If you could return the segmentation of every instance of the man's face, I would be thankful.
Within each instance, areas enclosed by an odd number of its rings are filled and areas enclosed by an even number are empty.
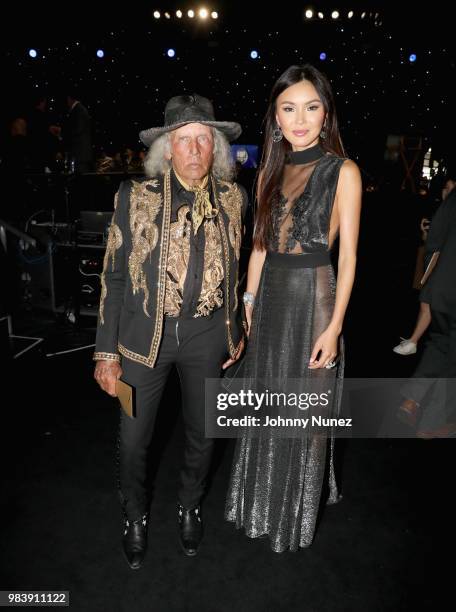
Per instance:
[[[171,145],[171,152],[169,157],[172,161],[173,167],[182,179],[191,185],[197,185],[208,173],[212,165],[213,159],[214,141],[212,131],[210,127],[197,123],[191,123],[175,130],[170,133]]]
[[[248,153],[246,149],[238,149],[236,155],[237,161],[238,161],[242,164],[244,164],[248,159]]]

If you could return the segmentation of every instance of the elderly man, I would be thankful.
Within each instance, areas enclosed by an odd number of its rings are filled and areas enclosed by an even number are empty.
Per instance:
[[[145,161],[146,179],[124,181],[119,188],[105,256],[95,354],[95,378],[103,390],[115,397],[117,378],[135,387],[136,415],[134,419],[121,412],[118,464],[119,494],[124,511],[123,551],[132,570],[140,567],[146,551],[149,501],[146,486],[146,458],[162,393],[172,365],[177,367],[181,384],[185,430],[185,447],[178,494],[178,517],[181,546],[188,556],[196,555],[202,536],[201,499],[211,459],[213,440],[205,438],[205,378],[215,378],[238,358],[243,349],[243,326],[238,313],[238,265],[242,232],[242,218],[247,205],[246,190],[232,182],[233,167],[228,142],[240,136],[241,128],[237,123],[216,121],[211,101],[198,95],[181,95],[171,99],[165,107],[165,126],[142,131],[139,138],[150,148]]]

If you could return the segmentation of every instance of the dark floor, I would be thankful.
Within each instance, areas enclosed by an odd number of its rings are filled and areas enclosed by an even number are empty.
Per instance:
[[[3,396],[0,581],[0,589],[70,590],[70,609],[83,611],[224,612],[289,611],[314,612],[427,610],[454,608],[450,600],[445,604],[438,603],[448,587],[442,554],[454,551],[453,523],[454,447],[453,440],[376,439],[338,441],[339,468],[343,497],[339,504],[324,509],[312,547],[296,553],[275,554],[269,549],[267,540],[251,540],[223,520],[224,501],[233,442],[218,442],[212,483],[203,507],[206,533],[199,556],[187,559],[178,548],[176,526],[176,484],[182,444],[182,431],[175,388],[171,383],[165,395],[152,449],[151,464],[158,467],[151,513],[148,554],[144,567],[135,573],[128,568],[121,554],[121,513],[116,494],[114,452],[118,421],[118,403],[98,390],[92,378],[91,348],[48,358],[45,354],[93,342],[93,319],[82,321],[86,330],[76,335],[74,327],[57,323],[52,317],[26,313],[17,323],[22,332],[46,337],[39,347],[14,362],[2,384]],[[356,286],[346,324],[348,376],[409,376],[418,358],[397,356],[390,351],[400,335],[410,334],[416,312],[416,296],[398,286],[387,301],[382,286],[375,282]],[[447,568],[455,566],[450,558]]]

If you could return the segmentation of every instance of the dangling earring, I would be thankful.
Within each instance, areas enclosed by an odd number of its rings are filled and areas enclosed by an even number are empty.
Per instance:
[[[280,127],[281,126],[276,125],[278,126],[273,130],[272,135],[272,141],[275,143],[277,143],[281,141],[283,137],[283,133]]]
[[[326,122],[322,127],[320,134],[320,138],[323,140],[327,137],[326,124]]]

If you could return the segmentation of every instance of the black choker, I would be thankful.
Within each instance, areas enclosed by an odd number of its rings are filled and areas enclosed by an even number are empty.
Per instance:
[[[286,159],[286,163],[293,164],[304,164],[312,162],[317,160],[324,156],[325,152],[319,143],[309,148],[302,150],[295,151],[291,151],[287,154]]]

